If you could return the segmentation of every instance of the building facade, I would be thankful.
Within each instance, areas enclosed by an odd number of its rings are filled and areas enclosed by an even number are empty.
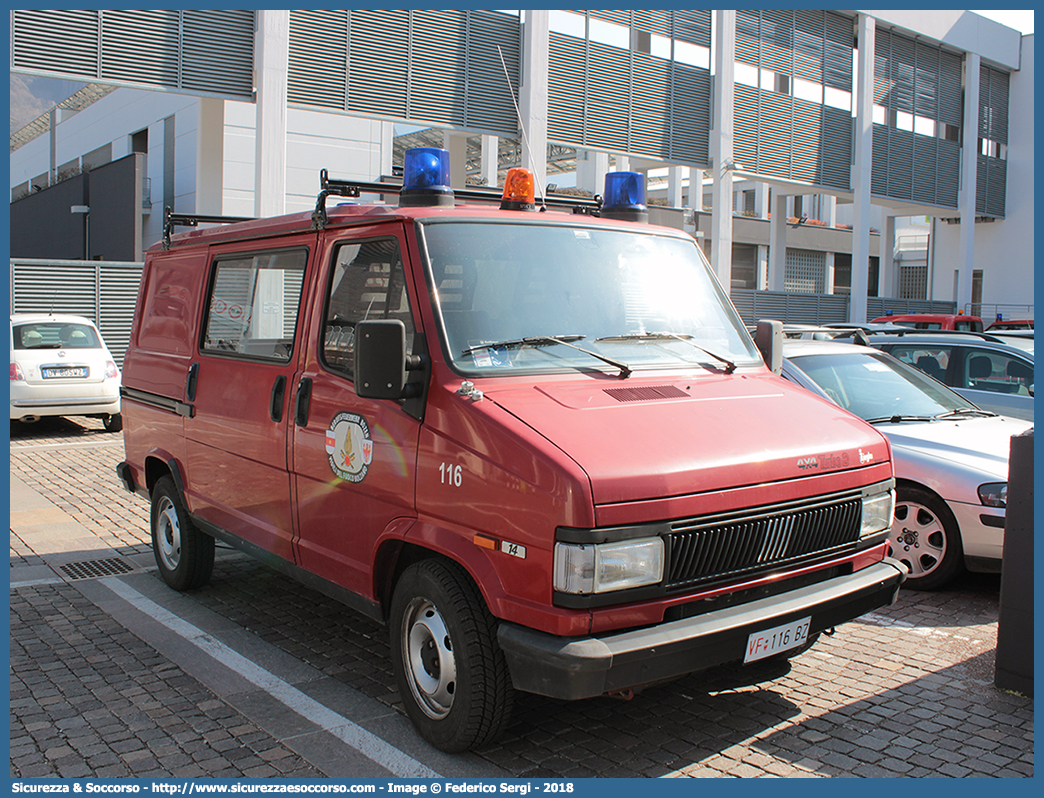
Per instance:
[[[649,173],[651,197],[692,212],[693,225],[725,285],[782,292],[851,295],[851,320],[865,318],[866,296],[945,300],[963,308],[1024,304],[1033,286],[1032,114],[1008,110],[1033,108],[1033,39],[965,11],[644,11],[332,11],[13,12],[12,69],[121,87],[72,112],[53,111],[45,135],[11,144],[12,212],[33,193],[54,191],[66,179],[135,154],[142,162],[141,247],[159,240],[164,206],[182,212],[252,216],[309,209],[314,204],[320,168],[337,177],[375,180],[397,168],[395,124],[438,128],[459,167],[454,179],[493,182],[507,164],[505,149],[547,181],[549,151],[573,152],[576,186],[597,191],[610,165]],[[58,53],[35,46],[74,13],[86,34]],[[180,50],[156,53],[156,42],[127,34],[142,24],[182,31]],[[137,70],[105,54],[136,46],[151,53]],[[193,48],[187,31],[204,43],[220,35],[225,57],[216,62],[203,45]],[[77,48],[95,48],[94,59],[76,59]],[[93,212],[89,229],[106,222]]]

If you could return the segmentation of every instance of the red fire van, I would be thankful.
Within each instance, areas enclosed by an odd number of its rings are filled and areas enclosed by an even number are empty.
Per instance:
[[[551,198],[536,204],[531,173],[513,170],[501,197],[449,189],[447,153],[440,150],[410,150],[398,203],[326,206],[327,197],[396,192],[399,187],[323,180],[315,212],[188,231],[149,250],[122,379],[126,460],[116,469],[126,488],[151,498],[153,543],[160,575],[175,590],[200,588],[212,574],[215,538],[228,542],[386,625],[403,705],[422,735],[442,750],[460,751],[492,741],[508,721],[514,689],[569,700],[623,692],[723,663],[795,656],[825,631],[894,600],[905,569],[884,555],[895,499],[889,446],[863,421],[779,378],[766,364],[691,236],[645,223],[644,186],[634,172],[608,175],[605,199]],[[779,324],[763,326],[769,362],[779,357]]]

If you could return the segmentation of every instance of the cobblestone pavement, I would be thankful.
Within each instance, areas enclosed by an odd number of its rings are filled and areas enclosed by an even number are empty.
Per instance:
[[[968,574],[948,590],[931,593],[903,591],[897,603],[845,625],[790,663],[722,667],[649,689],[629,701],[607,698],[567,703],[519,694],[511,728],[498,743],[466,759],[517,777],[812,777],[1033,776],[1033,700],[993,686],[999,577]],[[235,706],[126,629],[69,583],[21,586],[12,590],[12,775],[238,775],[302,776],[331,774],[239,712]],[[401,718],[384,629],[246,557],[221,558],[210,585],[181,598],[339,684]],[[11,473],[65,511],[98,539],[100,548],[142,563],[149,555],[147,505],[118,486],[113,469],[122,456],[121,436],[72,421],[29,434],[12,433]],[[23,539],[12,531],[11,568],[41,564],[29,532]],[[396,744],[410,751],[410,735]]]

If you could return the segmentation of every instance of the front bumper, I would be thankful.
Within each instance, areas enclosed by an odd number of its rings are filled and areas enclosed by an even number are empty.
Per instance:
[[[559,637],[510,623],[501,623],[498,635],[516,689],[560,699],[583,699],[676,677],[729,662],[743,660],[749,635],[811,615],[810,636],[895,601],[898,589],[906,574],[905,568],[895,560],[888,559],[860,571],[786,593],[647,628],[580,638]]]

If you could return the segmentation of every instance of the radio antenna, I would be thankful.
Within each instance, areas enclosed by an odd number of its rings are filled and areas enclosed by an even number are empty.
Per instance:
[[[529,155],[531,162],[535,163],[535,159],[531,149],[526,130],[514,92],[511,84],[510,77],[500,45],[498,43],[497,47],[507,83],[509,91],[517,116],[524,144]],[[534,170],[534,177],[537,181],[537,185],[540,195],[541,207],[546,210],[546,199],[544,189],[539,180],[538,170]]]

